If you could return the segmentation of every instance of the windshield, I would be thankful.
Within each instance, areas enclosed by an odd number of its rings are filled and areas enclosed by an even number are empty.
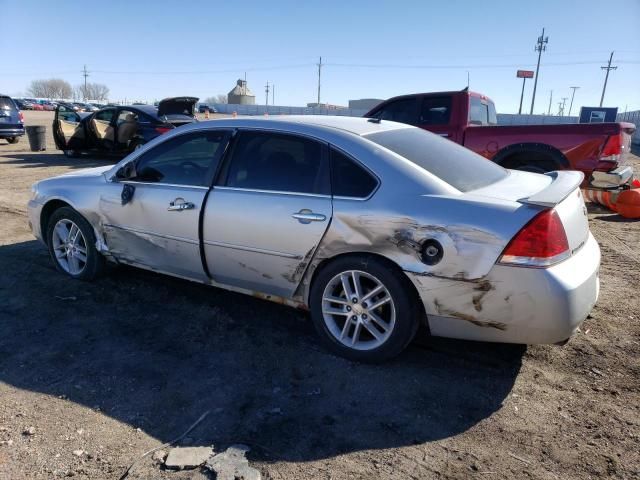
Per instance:
[[[407,128],[374,133],[364,136],[369,140],[398,154],[441,179],[460,191],[464,192],[480,188],[494,183],[503,178],[508,174],[505,169],[459,145],[418,128]]]

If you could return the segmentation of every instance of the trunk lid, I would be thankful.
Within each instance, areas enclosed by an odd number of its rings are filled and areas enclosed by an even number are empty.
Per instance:
[[[193,117],[195,113],[195,106],[199,99],[196,97],[173,97],[161,100],[158,105],[158,116],[160,117],[170,115],[183,115]]]

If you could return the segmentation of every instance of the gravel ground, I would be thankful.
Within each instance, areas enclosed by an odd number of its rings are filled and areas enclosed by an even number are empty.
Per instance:
[[[113,163],[109,158],[65,159],[49,140],[47,152],[31,153],[25,138],[15,146],[0,140],[0,479],[45,479],[58,478],[117,479],[139,455],[179,436],[206,411],[211,413],[178,445],[213,446],[217,453],[238,442],[250,446],[249,461],[267,479],[417,479],[432,478],[533,479],[640,478],[640,225],[599,208],[590,208],[591,229],[603,248],[600,300],[581,330],[566,346],[517,346],[419,338],[399,359],[381,366],[358,365],[332,356],[319,348],[309,319],[302,313],[275,304],[131,268],[117,268],[95,283],[71,281],[55,271],[44,247],[32,238],[26,224],[26,206],[31,182],[78,168]],[[128,479],[212,479],[203,471],[165,471],[150,456],[137,463]],[[50,112],[26,112],[27,124],[51,125]],[[632,157],[638,172],[640,157]]]

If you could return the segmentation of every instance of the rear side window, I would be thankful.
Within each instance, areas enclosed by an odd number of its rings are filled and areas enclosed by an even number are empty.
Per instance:
[[[414,125],[418,125],[418,100],[415,96],[410,98],[400,99],[392,102],[382,107],[374,116],[376,118]]]
[[[420,125],[445,125],[449,123],[451,110],[451,97],[447,96],[445,97],[426,97],[423,99],[420,116]]]
[[[491,101],[477,97],[471,95],[470,99],[469,112],[469,124],[478,125],[496,125],[497,121],[495,107]]]
[[[239,188],[312,194],[330,194],[329,168],[323,154],[323,145],[313,140],[292,135],[263,132],[242,132],[234,149],[227,175],[226,186]]]
[[[16,107],[13,101],[10,97],[0,97],[0,110],[16,110]]]
[[[359,164],[339,151],[331,149],[331,164],[332,192],[334,196],[361,198],[366,198],[374,191],[378,183],[375,177]]]
[[[366,138],[394,152],[436,176],[457,189],[464,192],[487,186],[507,176],[507,171],[494,163],[461,146],[419,128],[404,128],[402,129],[384,131],[366,135]]]

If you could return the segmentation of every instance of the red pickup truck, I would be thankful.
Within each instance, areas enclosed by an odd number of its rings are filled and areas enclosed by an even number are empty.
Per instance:
[[[570,169],[582,171],[585,175],[584,185],[608,189],[626,187],[632,179],[633,169],[624,165],[624,158],[629,151],[635,125],[626,123],[568,124],[546,125],[498,126],[494,102],[486,96],[466,89],[462,91],[415,94],[394,97],[374,107],[365,117],[396,121],[420,127],[445,137],[507,168],[524,170],[542,173],[560,169]]]

